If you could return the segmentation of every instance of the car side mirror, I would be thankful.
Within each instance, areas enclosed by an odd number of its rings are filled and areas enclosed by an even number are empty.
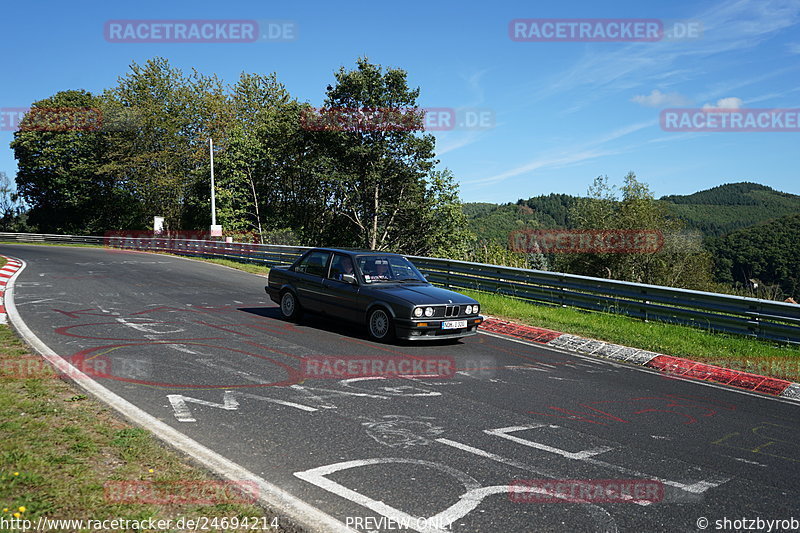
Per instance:
[[[357,283],[356,276],[353,274],[342,274],[341,279],[345,282],[354,285],[358,284]]]

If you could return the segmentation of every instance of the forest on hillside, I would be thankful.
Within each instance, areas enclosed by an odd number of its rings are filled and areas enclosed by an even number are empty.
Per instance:
[[[666,218],[677,221],[684,235],[689,235],[705,251],[712,266],[710,275],[704,282],[694,283],[695,288],[782,299],[800,294],[800,231],[797,224],[800,213],[800,196],[778,191],[764,185],[750,182],[741,182],[722,185],[692,194],[664,196],[652,202],[662,208]],[[560,228],[572,229],[580,226],[576,210],[587,198],[551,193],[504,204],[478,203],[464,203],[464,212],[473,232],[485,239],[506,243],[510,231],[522,229]],[[560,257],[548,257],[550,267],[557,264],[564,270],[576,268]],[[683,280],[683,286],[692,285]]]

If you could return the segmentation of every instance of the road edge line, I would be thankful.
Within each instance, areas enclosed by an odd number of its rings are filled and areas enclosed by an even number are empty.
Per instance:
[[[356,533],[342,522],[303,501],[192,439],[114,393],[73,366],[55,352],[33,333],[18,313],[13,299],[16,279],[28,265],[24,260],[3,255],[8,260],[18,261],[21,265],[9,279],[6,286],[4,302],[10,324],[25,342],[58,370],[73,377],[72,381],[99,400],[119,413],[130,422],[146,429],[167,445],[185,454],[220,477],[233,481],[252,481],[259,487],[258,500],[269,509],[284,517],[296,528],[315,533]]]

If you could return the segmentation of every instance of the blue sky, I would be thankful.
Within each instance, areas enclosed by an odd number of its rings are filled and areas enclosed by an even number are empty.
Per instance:
[[[462,112],[491,111],[493,127],[436,131],[439,166],[451,168],[460,184],[463,201],[506,202],[552,192],[583,194],[596,175],[607,175],[617,184],[630,169],[650,185],[656,195],[685,194],[727,182],[754,181],[800,195],[800,135],[796,132],[664,132],[658,124],[661,108],[716,106],[752,108],[800,108],[800,1],[753,0],[713,2],[544,1],[492,2],[408,1],[401,3],[304,1],[291,4],[259,1],[193,2],[136,1],[132,2],[20,2],[3,6],[1,109],[25,107],[60,90],[83,89],[96,93],[114,84],[131,63],[162,55],[180,69],[214,73],[233,83],[241,72],[274,72],[297,99],[319,106],[336,69],[354,66],[356,57],[367,55],[374,63],[407,69],[410,84],[421,88],[420,106],[455,108]],[[111,19],[283,19],[297,23],[298,39],[276,43],[108,43],[103,36],[104,23]],[[563,18],[684,19],[702,23],[702,38],[680,41],[638,42],[516,42],[508,36],[509,21],[521,18]],[[16,170],[9,131],[0,131],[0,170],[14,177]]]

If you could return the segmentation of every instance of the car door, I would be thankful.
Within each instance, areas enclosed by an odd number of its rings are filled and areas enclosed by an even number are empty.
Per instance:
[[[310,251],[295,267],[296,282],[295,286],[299,303],[306,310],[319,312],[324,310],[324,303],[326,299],[326,291],[323,285],[323,280],[327,272],[331,252],[318,250]]]
[[[324,304],[324,311],[330,315],[352,321],[362,321],[363,313],[359,308],[359,286],[342,280],[342,274],[349,273],[345,267],[348,262],[352,267],[351,272],[356,276],[353,260],[346,254],[334,253],[330,265],[329,273],[322,283],[327,297]]]

